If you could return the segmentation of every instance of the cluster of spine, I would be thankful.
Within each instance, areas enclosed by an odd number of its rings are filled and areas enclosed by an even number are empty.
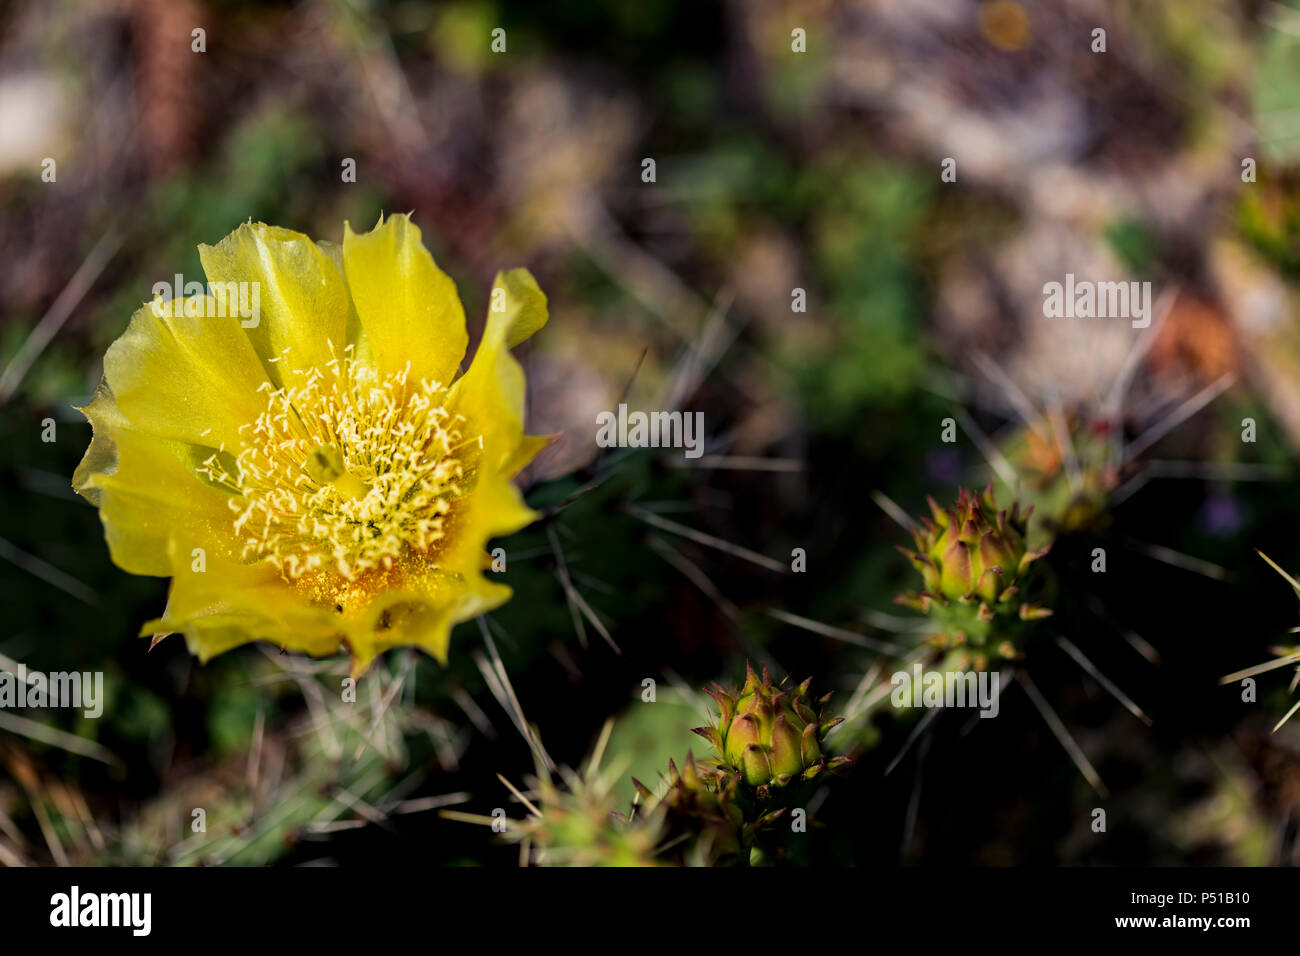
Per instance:
[[[618,801],[612,792],[612,780],[599,775],[585,779],[569,771],[563,771],[564,787],[558,786],[548,774],[537,778],[531,813],[521,820],[510,821],[505,832],[507,841],[522,845],[521,862],[542,866],[607,866],[632,867],[661,865],[655,851],[661,840],[662,822],[658,817],[629,821],[617,812]]]
[[[750,667],[744,685],[733,693],[716,686],[710,693],[719,708],[714,725],[695,729],[713,745],[712,758],[698,761],[691,753],[680,766],[672,759],[659,793],[633,778],[637,796],[627,813],[617,811],[613,791],[617,775],[597,770],[611,727],[607,726],[585,775],[561,768],[558,779],[540,768],[524,796],[529,815],[508,822],[504,839],[523,846],[522,862],[538,865],[582,866],[743,865],[781,862],[787,855],[785,841],[801,837],[776,825],[795,808],[807,805],[812,783],[844,769],[851,759],[827,754],[826,736],[840,721],[822,716],[829,694],[814,703],[808,694],[810,680],[792,688],[774,684],[765,668],[760,679]]]

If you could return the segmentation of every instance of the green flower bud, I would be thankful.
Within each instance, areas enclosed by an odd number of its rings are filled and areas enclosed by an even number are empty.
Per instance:
[[[822,721],[817,709],[830,695],[815,703],[809,696],[810,680],[791,691],[784,691],[774,684],[764,667],[761,680],[750,666],[744,686],[739,692],[729,693],[719,687],[709,692],[718,707],[718,723],[715,727],[696,728],[695,732],[713,744],[719,775],[740,779],[751,788],[782,786],[797,778],[810,778],[830,766],[837,767],[847,762],[844,758],[827,759],[822,744],[825,733],[839,721]]]
[[[923,579],[924,591],[901,595],[897,601],[925,613],[937,622],[935,640],[940,646],[968,642],[976,646],[1015,647],[1017,623],[1049,616],[1051,611],[1030,602],[1031,585],[1039,570],[1035,563],[1048,549],[1030,550],[1026,543],[1027,522],[1032,508],[1022,514],[1017,503],[1008,510],[998,508],[991,483],[981,495],[961,488],[954,508],[941,509],[932,498],[928,499],[931,517],[921,519],[921,526],[913,530],[915,550],[902,549]]]

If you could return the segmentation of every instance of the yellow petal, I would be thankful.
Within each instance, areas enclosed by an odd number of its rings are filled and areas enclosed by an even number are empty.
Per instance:
[[[243,224],[215,246],[199,245],[200,258],[210,285],[215,288],[218,283],[249,283],[249,299],[256,283],[258,307],[257,322],[245,331],[266,368],[267,374],[277,387],[288,383],[288,367],[301,369],[322,368],[334,357],[330,351],[331,343],[339,356],[346,342],[348,317],[351,306],[343,275],[333,259],[306,235],[291,230],[259,224]]]
[[[536,520],[540,516],[525,504],[519,490],[504,473],[481,473],[473,492],[460,509],[449,516],[446,538],[447,545],[439,552],[437,562],[440,569],[456,574],[464,584],[452,613],[452,620],[456,622],[468,620],[504,604],[511,596],[510,588],[491,579],[484,571],[486,549],[492,539],[514,533]],[[445,662],[447,650],[445,646],[434,650],[435,656]]]
[[[113,561],[131,573],[165,576],[176,572],[169,559],[172,541],[181,534],[209,554],[228,553],[233,541],[230,532],[233,515],[227,506],[229,496],[203,482],[195,472],[188,446],[164,442],[128,429],[115,429],[111,439],[117,465],[111,473],[103,471],[84,472],[79,469],[74,478],[74,488],[95,493]],[[187,552],[183,561],[187,568],[192,560]]]
[[[450,384],[467,349],[467,336],[464,313],[452,280],[439,269],[422,243],[420,231],[405,214],[382,219],[370,233],[357,234],[345,223],[343,258],[349,289],[380,376],[401,371],[409,362],[412,378]]]
[[[509,466],[523,437],[523,422],[525,403],[525,382],[523,370],[508,350],[542,327],[547,320],[546,298],[531,275],[523,268],[498,273],[493,288],[485,332],[469,369],[456,385],[449,399],[449,409],[465,416],[469,422],[471,433],[500,435],[502,440],[494,442],[494,454],[485,458],[486,465],[495,471]]]
[[[560,438],[560,433],[555,434],[538,436],[524,435],[510,457],[502,467],[502,472],[508,477],[513,477],[534,460],[537,454]]]
[[[159,298],[136,311],[123,335],[110,346],[104,358],[104,378],[121,413],[134,429],[163,438],[211,448],[238,446],[240,426],[252,421],[266,406],[265,396],[258,391],[268,380],[237,317],[215,317],[216,304],[209,296],[164,302]]]
[[[381,653],[394,647],[405,646],[420,647],[445,665],[450,641],[450,629],[456,621],[453,613],[457,603],[454,597],[425,589],[385,592],[377,597],[369,610],[365,623],[354,632],[349,642],[353,662],[352,673],[359,677]],[[447,586],[457,592],[463,589],[458,581]]]
[[[267,640],[285,648],[322,657],[337,652],[343,631],[335,614],[306,601],[301,593],[282,580],[277,570],[268,563],[242,564],[212,554],[202,572],[194,570],[188,556],[196,543],[178,536],[171,542],[170,555],[177,572],[171,582],[167,606],[161,618],[147,623],[141,630],[142,636],[162,632],[184,632],[192,652],[204,661],[235,646],[255,640]]]
[[[361,324],[349,290],[348,297],[348,313],[344,341],[353,348],[353,358],[360,364],[373,368],[375,364],[367,335]],[[326,240],[317,240],[317,246],[335,265],[341,276],[345,274],[342,248],[341,244]]]
[[[128,427],[126,422],[115,402],[108,384],[102,378],[89,405],[75,409],[86,416],[92,427],[92,440],[86,452],[74,472],[72,483],[74,489],[98,508],[101,504],[101,493],[90,479],[101,473],[111,474],[118,468],[118,452],[110,434],[114,429]]]
[[[493,334],[503,334],[506,348],[513,348],[542,328],[548,320],[547,300],[531,273],[525,269],[518,268],[497,273],[490,302],[489,329]]]

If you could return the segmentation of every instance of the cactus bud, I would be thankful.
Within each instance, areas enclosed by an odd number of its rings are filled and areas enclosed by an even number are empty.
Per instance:
[[[938,646],[972,644],[972,661],[987,666],[990,652],[996,657],[1019,657],[1017,642],[1022,625],[1050,615],[1051,610],[1030,601],[1043,577],[1036,562],[1048,549],[1031,550],[1026,543],[1027,524],[1032,508],[1022,513],[1017,502],[1009,511],[998,507],[991,482],[980,495],[961,488],[954,508],[942,509],[931,499],[927,499],[932,517],[921,519],[922,527],[913,532],[917,550],[904,552],[923,578],[924,591],[902,595],[895,600],[929,615],[936,623],[934,643]]]
[[[810,778],[828,767],[838,767],[847,762],[844,758],[827,759],[822,745],[826,732],[838,722],[821,720],[818,712],[830,697],[826,695],[814,704],[809,695],[810,680],[791,690],[780,690],[764,667],[761,679],[749,668],[744,686],[734,694],[715,687],[710,693],[718,707],[718,722],[715,727],[696,728],[695,732],[713,744],[718,772],[724,777],[736,776],[751,788],[781,787],[796,779]]]

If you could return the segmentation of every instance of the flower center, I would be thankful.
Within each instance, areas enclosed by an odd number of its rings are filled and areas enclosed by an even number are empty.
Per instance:
[[[364,571],[387,568],[408,548],[426,552],[444,535],[444,518],[464,489],[468,469],[457,453],[476,440],[462,436],[463,419],[444,408],[447,391],[442,384],[425,380],[408,382],[409,368],[383,377],[369,366],[356,362],[350,345],[323,368],[293,369],[294,383],[276,389],[266,382],[267,407],[256,420],[240,428],[243,444],[234,456],[213,455],[203,463],[200,474],[235,493],[229,504],[235,513],[233,526],[245,560],[269,560],[291,581],[311,571],[331,569],[351,581]]]

